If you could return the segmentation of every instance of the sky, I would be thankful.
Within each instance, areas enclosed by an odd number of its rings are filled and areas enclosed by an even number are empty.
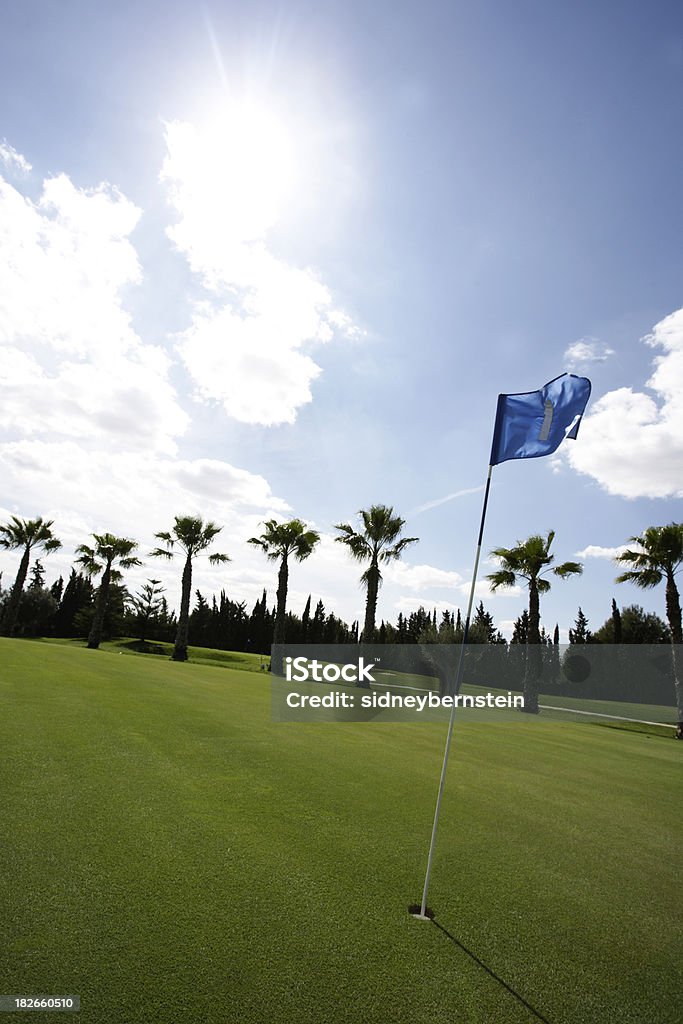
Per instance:
[[[44,560],[49,582],[70,569],[76,546],[105,531],[136,539],[144,565],[126,576],[133,592],[151,576],[163,580],[171,604],[177,601],[180,567],[149,560],[156,532],[170,529],[175,515],[199,514],[223,526],[216,548],[232,557],[228,566],[197,562],[194,583],[207,597],[222,590],[251,607],[265,586],[274,603],[276,572],[246,541],[270,518],[302,518],[323,536],[316,554],[290,572],[290,608],[300,613],[308,594],[348,621],[363,617],[359,569],[335,538],[334,526],[374,503],[391,504],[419,542],[385,570],[378,615],[390,622],[420,606],[465,609],[498,394],[533,390],[566,370],[591,377],[593,393],[576,441],[566,440],[554,457],[505,463],[494,470],[478,593],[506,636],[526,603],[522,589],[489,594],[490,550],[554,528],[556,560],[582,560],[584,576],[556,583],[542,602],[542,622],[565,638],[580,604],[595,629],[610,615],[611,598],[664,614],[664,593],[615,584],[614,554],[648,526],[682,520],[683,472],[683,10],[676,2],[543,4],[540,0],[371,4],[354,0],[192,4],[152,0],[112,3],[26,1],[4,7],[0,69],[0,516],[52,518],[64,548]],[[3,586],[13,580],[18,558],[2,552]]]

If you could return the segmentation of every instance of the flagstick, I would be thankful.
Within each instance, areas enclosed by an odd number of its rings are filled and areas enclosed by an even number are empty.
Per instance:
[[[420,913],[412,915],[419,920],[430,920],[426,913],[429,883],[433,857],[436,841],[442,798],[444,789],[451,742],[454,728],[456,706],[454,702],[450,716],[436,805],[426,870]],[[455,694],[459,693],[464,664],[465,647],[467,642],[479,563],[492,474],[492,465],[489,465],[484,498],[472,580],[463,635],[461,643],[454,690]]]

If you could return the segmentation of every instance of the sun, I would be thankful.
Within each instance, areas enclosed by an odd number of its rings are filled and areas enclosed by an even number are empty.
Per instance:
[[[225,104],[197,123],[175,122],[166,125],[168,152],[162,175],[174,179],[175,198],[185,210],[191,209],[204,220],[208,218],[217,230],[226,231],[234,241],[251,242],[261,240],[278,221],[296,184],[296,165],[292,138],[283,121],[266,108],[253,102],[244,101]]]

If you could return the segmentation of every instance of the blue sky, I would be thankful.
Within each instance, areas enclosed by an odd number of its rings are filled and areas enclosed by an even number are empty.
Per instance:
[[[545,625],[569,628],[580,603],[596,628],[609,615],[611,596],[663,613],[663,595],[615,586],[610,551],[647,526],[680,519],[683,470],[683,343],[681,217],[683,15],[677,3],[509,4],[225,3],[25,3],[6,10],[1,59],[0,345],[4,400],[0,416],[0,514],[53,516],[65,550],[50,560],[49,575],[68,569],[74,545],[105,529],[136,537],[144,554],[175,514],[197,511],[224,523],[223,546],[234,560],[227,570],[198,566],[197,585],[252,602],[265,584],[274,595],[273,570],[243,543],[270,514],[303,517],[326,535],[319,554],[292,574],[292,607],[300,609],[309,591],[349,620],[362,614],[356,567],[331,540],[333,524],[376,501],[395,505],[419,540],[401,567],[388,570],[379,613],[390,619],[419,605],[465,606],[497,394],[534,389],[568,368],[593,379],[593,398],[579,436],[553,458],[504,464],[495,470],[485,549],[554,527],[559,560],[587,551],[583,579],[557,583],[541,607]],[[525,604],[521,593],[486,598],[487,606],[506,630]],[[131,576],[131,585],[162,574],[173,599],[175,573],[153,564]],[[421,512],[421,506],[462,491],[466,493]],[[5,556],[6,583],[16,562]]]

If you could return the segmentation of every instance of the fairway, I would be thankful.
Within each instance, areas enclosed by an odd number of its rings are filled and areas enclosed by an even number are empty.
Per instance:
[[[406,910],[420,896],[444,738],[442,724],[272,724],[269,680],[259,672],[38,642],[0,639],[0,764],[2,777],[0,993],[80,995],[82,1024],[322,1024],[523,1024],[673,1024],[679,1020],[680,918],[680,745],[665,737],[527,716],[510,725],[457,724],[429,900],[437,923],[417,923]]]

